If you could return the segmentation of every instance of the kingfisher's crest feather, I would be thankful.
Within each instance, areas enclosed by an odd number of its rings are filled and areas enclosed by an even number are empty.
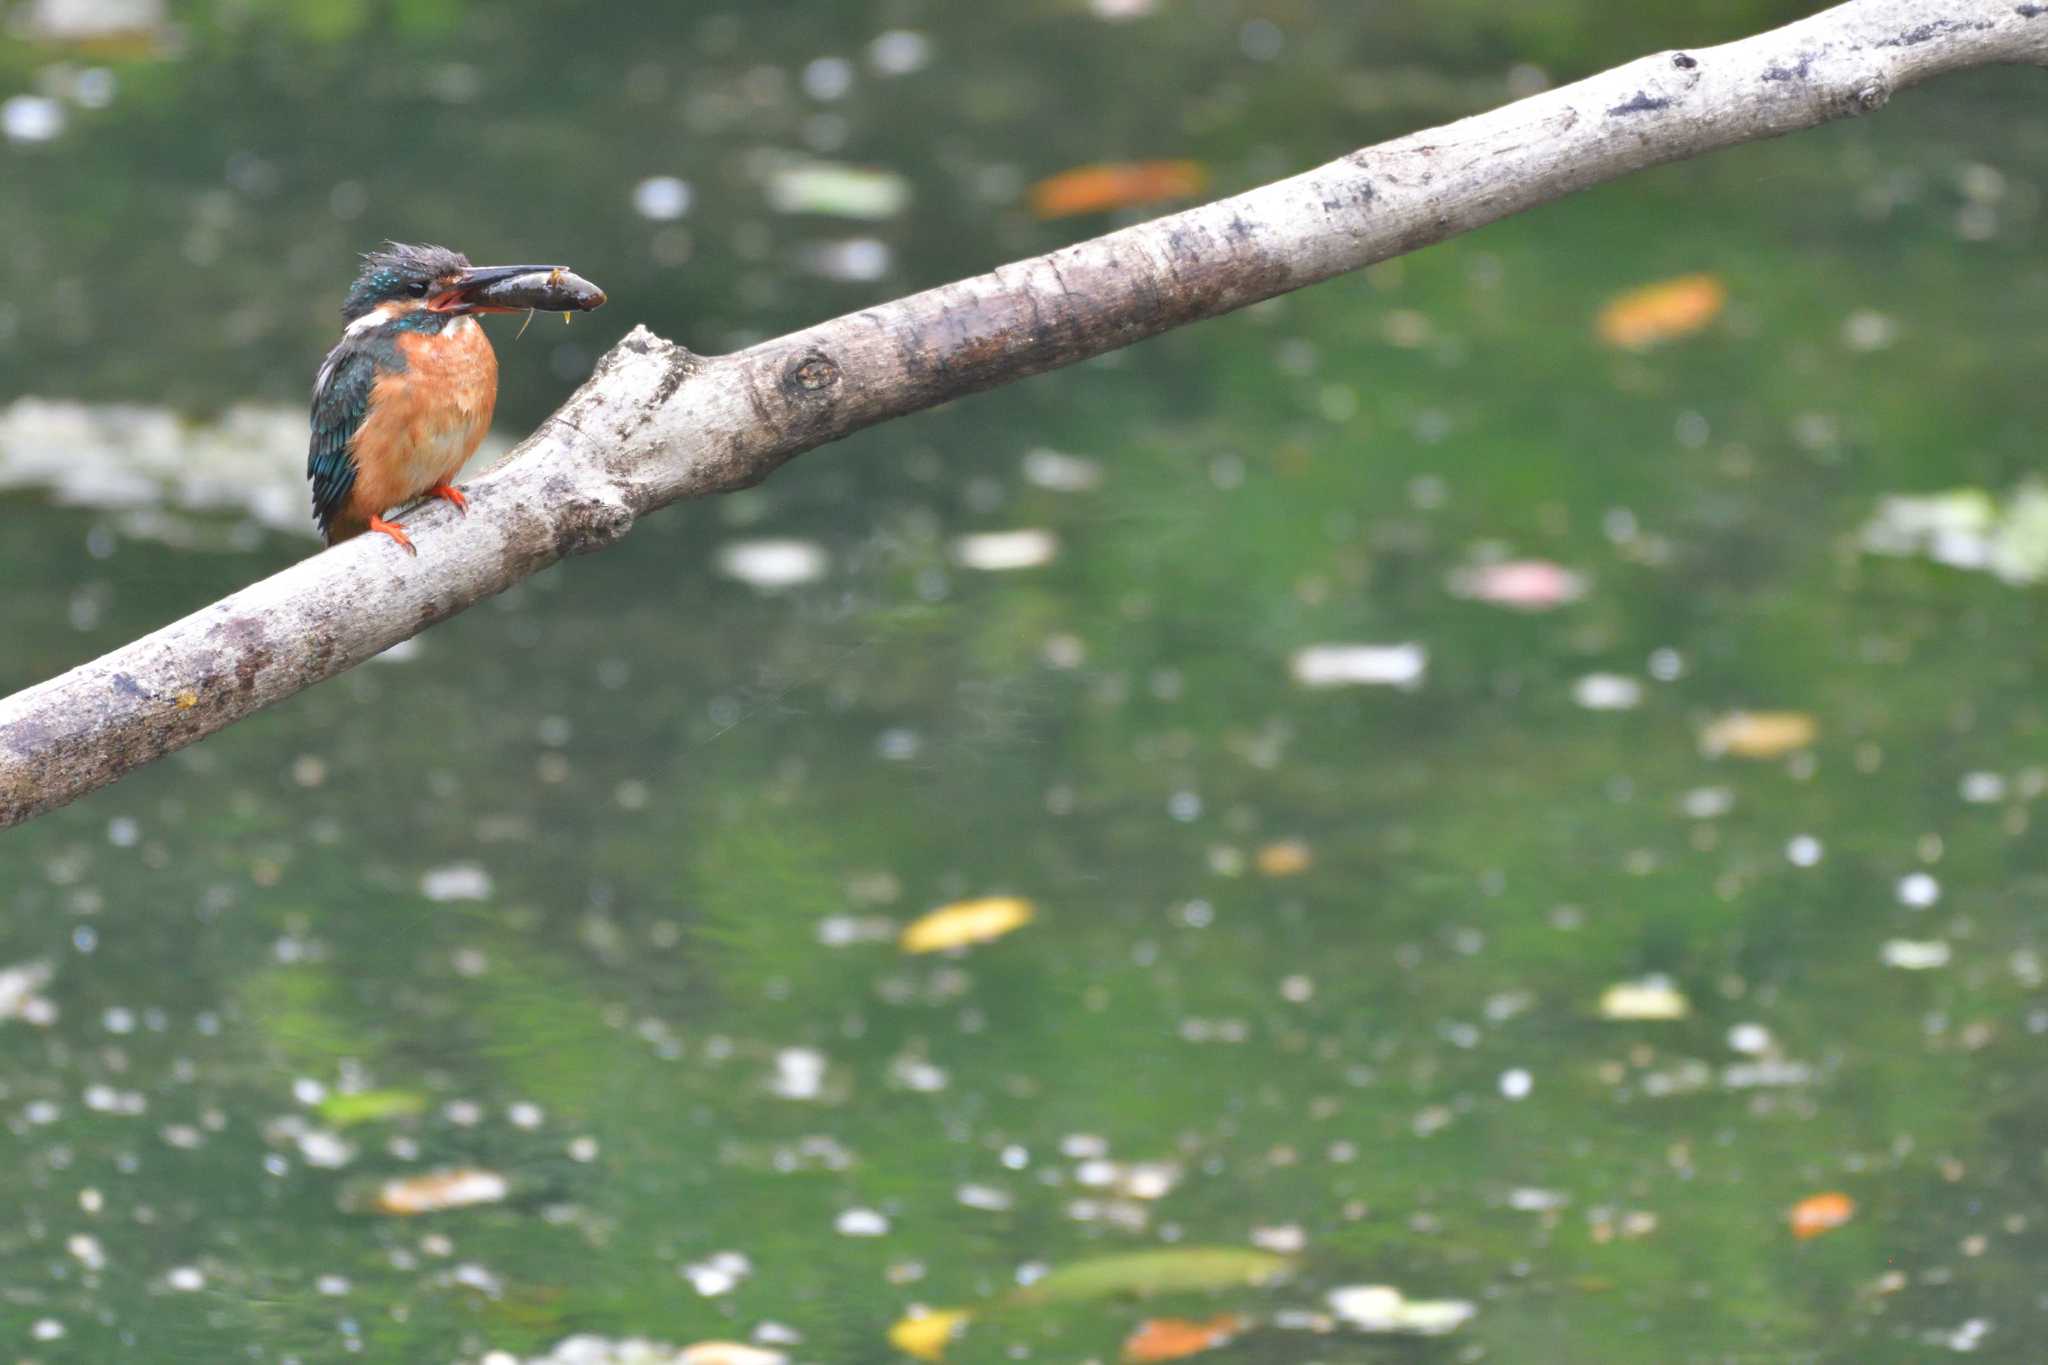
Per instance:
[[[471,262],[461,253],[439,246],[387,242],[384,246],[365,254],[362,269],[343,302],[342,315],[345,322],[361,317],[386,300],[422,295],[438,280],[469,268]]]

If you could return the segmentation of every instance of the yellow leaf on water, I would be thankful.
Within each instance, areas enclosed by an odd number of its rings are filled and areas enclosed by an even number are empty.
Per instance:
[[[1015,897],[991,897],[959,902],[939,908],[919,918],[904,929],[899,940],[902,950],[909,953],[928,953],[992,940],[1031,922],[1036,914],[1032,901]]]
[[[1638,980],[1619,983],[1609,987],[1600,997],[1599,1011],[1604,1018],[1621,1020],[1674,1020],[1686,1018],[1690,1012],[1689,1000],[1669,979],[1661,976],[1650,976]]]
[[[942,1359],[946,1347],[965,1327],[972,1316],[968,1309],[942,1309],[904,1317],[889,1329],[889,1342],[896,1349],[919,1360],[938,1361]]]
[[[1313,853],[1309,844],[1301,839],[1283,839],[1260,846],[1255,856],[1256,865],[1263,875],[1276,878],[1292,876],[1307,871],[1313,863]]]
[[[1742,758],[1769,759],[1809,747],[1817,739],[1818,727],[1816,719],[1808,713],[1792,711],[1732,712],[1714,720],[1700,735],[1701,752],[1710,758],[1726,754]]]
[[[1706,274],[1694,274],[1658,282],[1614,296],[1602,309],[1595,324],[1600,339],[1610,345],[1627,349],[1641,349],[1700,331],[1717,317],[1726,303],[1726,288],[1716,277]]]

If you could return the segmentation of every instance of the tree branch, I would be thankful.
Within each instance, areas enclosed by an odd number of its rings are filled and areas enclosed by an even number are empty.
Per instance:
[[[656,507],[755,484],[793,456],[867,426],[1064,365],[1420,248],[1631,171],[1876,110],[1895,92],[1949,71],[1996,63],[2048,64],[2048,0],[1852,0],[1801,22],[1720,47],[1661,53],[1475,117],[1371,147],[1287,180],[835,320],[724,357],[701,358],[638,327],[600,362],[592,378],[505,460],[469,485],[470,516],[461,521],[437,506],[409,520],[419,558],[398,554],[378,537],[362,537],[311,558],[62,676],[0,701],[0,828],[60,805],[358,663],[569,555],[604,548]]]

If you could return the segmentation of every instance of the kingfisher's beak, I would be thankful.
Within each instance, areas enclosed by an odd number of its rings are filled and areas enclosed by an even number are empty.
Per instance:
[[[529,275],[548,276],[567,268],[544,265],[473,267],[462,272],[451,284],[429,298],[427,308],[435,312],[461,314],[480,312],[506,312],[523,311],[524,306],[493,296],[493,286],[500,286],[494,293],[502,295],[508,282]]]

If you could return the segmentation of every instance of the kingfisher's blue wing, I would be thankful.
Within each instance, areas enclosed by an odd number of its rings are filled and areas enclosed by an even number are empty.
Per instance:
[[[349,445],[366,417],[377,369],[372,353],[345,340],[323,361],[313,395],[307,475],[311,483],[314,514],[324,536],[344,505],[358,473]]]

